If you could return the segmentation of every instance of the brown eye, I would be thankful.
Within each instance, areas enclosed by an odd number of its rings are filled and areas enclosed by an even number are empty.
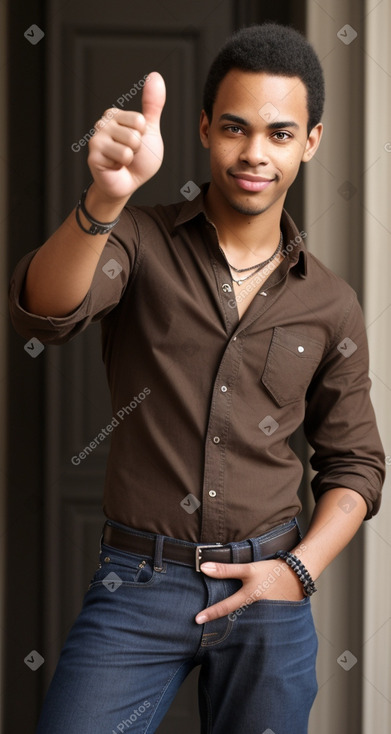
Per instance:
[[[291,136],[289,133],[288,133],[284,131],[277,131],[274,136],[278,141],[282,141],[282,142],[292,137]],[[278,136],[285,136],[283,137],[276,137]]]
[[[241,131],[243,130],[239,127],[235,125],[229,125],[231,126],[226,126],[225,129],[226,130],[235,134],[243,132]]]

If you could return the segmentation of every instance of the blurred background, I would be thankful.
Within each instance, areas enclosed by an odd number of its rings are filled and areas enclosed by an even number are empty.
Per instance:
[[[286,204],[299,229],[307,231],[307,248],[355,288],[363,305],[371,355],[372,396],[387,457],[387,465],[391,465],[391,278],[390,201],[391,179],[391,44],[391,8],[389,0],[284,0],[278,3],[259,0],[145,0],[141,3],[127,0],[28,0],[0,0],[0,86],[3,102],[0,109],[0,221],[1,334],[0,371],[0,571],[1,688],[0,717],[4,734],[33,733],[42,701],[67,632],[79,610],[86,587],[95,568],[102,522],[101,498],[108,446],[103,443],[77,467],[70,460],[112,419],[100,349],[99,325],[94,325],[74,341],[62,347],[47,347],[33,359],[9,323],[6,296],[10,273],[23,254],[41,245],[71,210],[90,177],[86,162],[85,136],[105,110],[127,94],[126,109],[140,109],[141,95],[135,86],[154,68],[163,74],[168,89],[162,124],[166,158],[159,173],[134,196],[135,203],[166,203],[181,200],[180,188],[190,179],[198,183],[208,180],[208,157],[199,144],[198,125],[204,79],[212,59],[229,34],[241,26],[271,20],[291,25],[304,33],[320,57],[326,76],[325,134],[316,158],[300,173]],[[388,734],[391,730],[391,582],[390,480],[388,475],[381,514],[368,523],[320,579],[313,606],[319,642],[318,671],[319,692],[311,715],[310,734]],[[197,702],[197,673],[188,678],[159,729],[159,734],[199,733]],[[309,487],[308,448],[300,434],[294,444],[306,468],[301,492],[308,509],[300,521],[304,529],[312,507]],[[357,659],[352,668],[340,662]]]

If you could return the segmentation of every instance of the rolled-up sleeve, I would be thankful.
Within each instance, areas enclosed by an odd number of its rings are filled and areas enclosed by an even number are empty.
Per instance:
[[[350,488],[362,495],[367,505],[366,520],[378,512],[381,500],[381,490],[385,475],[385,458],[369,393],[371,384],[368,374],[369,366],[368,347],[363,313],[354,294],[347,308],[339,330],[338,337],[329,348],[312,381],[307,394],[307,408],[304,426],[307,438],[314,451],[310,462],[316,474],[311,483],[315,501],[327,490],[338,487]]]
[[[106,244],[99,261],[89,290],[77,309],[63,317],[40,316],[27,311],[22,304],[22,296],[27,270],[37,250],[30,252],[19,261],[12,275],[9,292],[9,305],[11,320],[15,329],[19,334],[28,339],[35,337],[45,344],[62,344],[85,329],[90,322],[100,320],[118,304],[134,272],[139,246],[139,234],[136,222],[129,209],[124,209],[120,221],[111,234]]]

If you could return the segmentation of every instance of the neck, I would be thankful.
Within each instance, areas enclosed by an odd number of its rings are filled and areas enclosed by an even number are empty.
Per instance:
[[[278,200],[264,211],[258,214],[250,215],[239,212],[223,197],[212,181],[205,197],[205,206],[208,217],[215,225],[218,233],[220,245],[232,259],[249,260],[264,260],[271,256],[277,247],[280,236],[280,223],[284,200]]]

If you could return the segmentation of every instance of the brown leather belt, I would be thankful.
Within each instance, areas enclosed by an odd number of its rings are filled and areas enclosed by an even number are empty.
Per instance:
[[[186,545],[184,541],[172,540],[165,537],[162,556],[164,561],[171,561],[195,568],[197,572],[200,571],[200,564],[207,561],[225,563],[232,563],[232,549],[229,545],[211,544]],[[137,534],[106,523],[103,532],[103,543],[118,549],[139,555],[153,558],[155,549],[155,537],[150,537]],[[274,537],[258,541],[261,558],[274,555],[280,550],[291,550],[300,540],[299,529],[295,526]],[[253,561],[253,552],[252,545],[248,542],[247,546],[236,547],[235,563],[247,563]]]

